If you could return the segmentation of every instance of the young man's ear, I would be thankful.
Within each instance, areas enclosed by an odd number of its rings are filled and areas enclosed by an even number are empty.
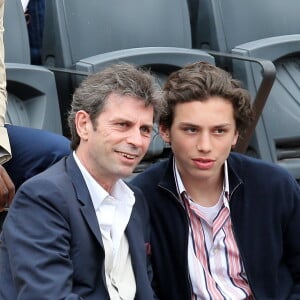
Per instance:
[[[233,138],[232,145],[232,149],[234,149],[237,143],[239,137],[239,133],[240,132],[236,131],[234,137]]]
[[[164,126],[163,125],[159,125],[159,132],[162,138],[166,143],[170,143],[171,142],[170,135],[170,130]]]

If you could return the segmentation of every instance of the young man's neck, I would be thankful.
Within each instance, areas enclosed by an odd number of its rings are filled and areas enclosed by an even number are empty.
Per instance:
[[[217,203],[221,194],[223,190],[224,184],[224,170],[222,170],[220,176],[217,178],[210,178],[206,180],[204,178],[203,180],[199,179],[193,181],[191,180],[186,180],[182,179],[184,186],[188,194],[192,200],[202,206],[208,207],[213,206]]]

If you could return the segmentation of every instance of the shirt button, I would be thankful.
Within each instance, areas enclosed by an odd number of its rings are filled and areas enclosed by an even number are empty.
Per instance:
[[[214,248],[212,252],[214,254],[212,255],[217,255],[218,253],[218,249],[216,248]]]

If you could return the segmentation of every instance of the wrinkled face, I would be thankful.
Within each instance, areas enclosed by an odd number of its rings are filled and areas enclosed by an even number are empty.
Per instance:
[[[118,179],[129,176],[145,154],[148,148],[151,138],[151,133],[153,126],[153,116],[154,112],[152,106],[145,107],[144,101],[130,96],[121,96],[117,94],[111,94],[108,98],[105,107],[96,120],[96,128],[94,128],[89,116],[85,111],[79,111],[76,116],[76,128],[81,139],[80,144],[76,152],[80,160],[86,168],[91,174],[105,189],[109,189]]]
[[[210,180],[216,181],[220,180],[222,167],[230,152],[232,147],[236,144],[238,138],[238,134],[235,123],[233,106],[228,100],[218,97],[212,97],[205,101],[195,101],[177,104],[174,113],[174,119],[170,129],[160,127],[160,132],[164,140],[171,144],[177,165],[182,178],[183,182],[187,181]]]

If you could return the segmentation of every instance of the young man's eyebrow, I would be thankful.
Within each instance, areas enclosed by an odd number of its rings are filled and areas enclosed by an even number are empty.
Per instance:
[[[179,125],[182,126],[189,126],[198,127],[200,126],[193,123],[187,122],[180,122]]]
[[[224,127],[222,128],[226,127],[229,127],[233,125],[232,123],[221,123],[223,124],[218,124],[213,127]]]
[[[199,127],[199,128],[203,126],[189,122],[180,122],[179,125],[182,126],[186,126]],[[221,123],[219,124],[213,125],[211,126],[215,128],[220,127],[229,127],[233,125],[232,123]]]

